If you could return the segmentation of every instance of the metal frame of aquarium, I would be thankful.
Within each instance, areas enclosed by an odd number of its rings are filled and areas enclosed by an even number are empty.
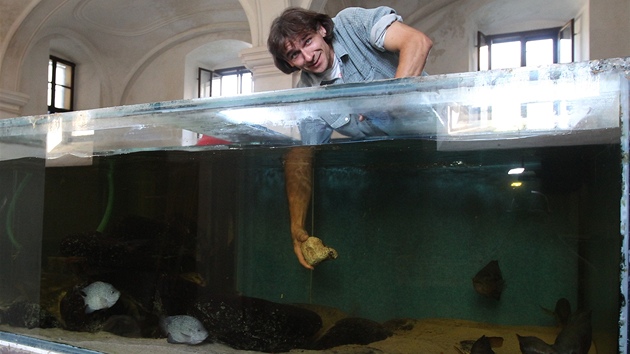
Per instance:
[[[505,149],[534,146],[582,145],[617,142],[621,144],[622,181],[620,207],[620,234],[622,238],[620,277],[622,301],[619,306],[619,353],[628,352],[628,283],[630,222],[628,215],[630,173],[628,160],[630,153],[630,58],[613,58],[602,60],[528,68],[524,68],[453,74],[267,92],[231,97],[169,101],[0,120],[0,161],[28,158],[44,158],[46,166],[88,165],[93,157],[159,150],[224,150],[263,147],[271,148],[299,145],[298,126],[303,119],[314,116],[337,117],[368,112],[385,112],[414,124],[382,139],[412,138],[435,139],[439,150]],[[27,346],[41,347],[43,342],[22,341],[22,337],[0,332],[0,340],[21,343]],[[201,134],[218,139],[211,145],[198,145]],[[338,136],[336,142],[352,142]]]

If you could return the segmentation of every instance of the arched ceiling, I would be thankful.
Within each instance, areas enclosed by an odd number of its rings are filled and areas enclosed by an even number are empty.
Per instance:
[[[99,53],[123,54],[129,58],[141,58],[144,54],[166,42],[178,37],[187,38],[207,33],[238,31],[250,31],[250,24],[241,0],[106,0],[26,0],[17,3],[13,0],[0,0],[0,6],[2,14],[11,14],[12,21],[22,21],[20,30],[29,30],[31,37],[43,37],[48,35],[47,31],[62,28],[66,31],[78,33],[92,44]],[[482,21],[486,21],[490,27],[492,21],[513,21],[515,14],[529,13],[533,16],[544,18],[582,6],[585,0],[558,0],[550,2],[546,0],[478,0],[487,15]],[[447,6],[458,6],[457,3],[464,4],[465,0],[391,0],[386,5],[396,8],[409,24],[416,25]],[[317,6],[332,16],[342,9],[351,6],[374,7],[383,5],[382,1],[374,0],[345,0],[325,1],[316,1]],[[9,35],[5,16],[0,16],[4,19],[0,29],[0,35]],[[275,0],[287,4],[296,3],[288,0]],[[229,46],[220,49],[230,51]],[[22,20],[17,14],[22,11]]]
[[[230,61],[210,57],[217,56],[238,58],[238,54],[248,42],[261,31],[260,23],[252,24],[251,13],[247,14],[244,5],[251,12],[251,4],[256,4],[257,9],[269,9],[270,4],[283,6],[309,3],[332,16],[342,9],[351,6],[374,7],[384,5],[380,0],[314,0],[310,1],[302,0],[133,0],[0,0],[0,68],[5,76],[0,81],[9,82],[4,87],[16,87],[19,80],[14,72],[6,72],[5,67],[18,67],[29,47],[38,44],[40,39],[59,34],[73,36],[73,41],[61,42],[69,45],[80,42],[88,44],[95,57],[101,57],[107,63],[115,62],[118,68],[132,68],[156,53],[192,39],[203,42],[198,45],[205,48],[196,53],[199,60],[204,62],[204,56],[209,56],[207,64]],[[475,9],[477,21],[490,34],[494,25],[500,26],[501,22],[516,23],[519,17],[528,16],[543,19],[557,17],[562,13],[574,12],[588,0],[529,0],[523,1],[507,0],[392,0],[386,3],[400,13],[408,24],[420,28],[436,13],[459,6]],[[214,40],[223,41],[215,45],[210,44]],[[65,48],[52,48],[63,52]]]

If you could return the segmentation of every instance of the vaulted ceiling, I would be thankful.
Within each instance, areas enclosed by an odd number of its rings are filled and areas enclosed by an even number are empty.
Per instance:
[[[243,5],[253,1],[225,0],[109,0],[105,1],[87,0],[20,0],[0,0],[0,34],[30,29],[29,37],[42,36],[46,33],[70,33],[81,37],[94,46],[97,52],[130,57],[140,57],[158,46],[163,46],[166,42],[185,39],[204,33],[242,33],[236,39],[246,38],[246,42],[251,42],[251,25]],[[557,12],[581,6],[584,1],[568,0],[529,0],[525,1],[507,0],[475,0],[480,4],[486,4],[489,21],[510,21],[514,15],[522,16],[526,12],[541,18],[554,16]],[[386,3],[397,10],[409,24],[417,26],[436,12],[447,6],[455,5],[465,0],[391,0]],[[316,10],[324,11],[333,16],[341,9],[352,6],[373,7],[383,5],[383,1],[371,0],[346,0],[324,1],[311,1]],[[204,56],[220,56],[211,60],[214,64],[221,62],[221,56],[234,57],[230,52],[239,51],[244,47],[234,42],[224,41],[199,53]],[[281,0],[285,4],[303,4],[298,0]],[[270,4],[264,1],[253,2],[260,4]]]

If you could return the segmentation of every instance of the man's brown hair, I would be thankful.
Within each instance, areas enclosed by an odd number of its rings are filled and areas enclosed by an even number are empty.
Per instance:
[[[327,32],[323,40],[330,45],[332,44],[334,24],[332,20],[328,15],[305,9],[296,7],[291,7],[284,10],[282,14],[274,20],[271,26],[270,32],[267,44],[269,50],[273,57],[275,66],[286,74],[290,74],[295,71],[299,70],[289,64],[286,58],[286,47],[287,43],[298,40],[305,35],[311,33],[316,33],[319,29],[321,25]]]

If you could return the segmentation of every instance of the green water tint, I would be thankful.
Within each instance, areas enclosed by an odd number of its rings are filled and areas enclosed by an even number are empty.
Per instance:
[[[47,168],[44,231],[41,253],[44,261],[59,256],[59,245],[70,236],[103,237],[94,252],[87,253],[77,275],[104,279],[131,296],[142,294],[141,300],[151,304],[152,288],[160,274],[187,280],[222,293],[237,293],[282,304],[307,303],[338,309],[353,316],[382,322],[394,319],[454,318],[504,325],[555,326],[555,319],[540,308],[552,308],[559,298],[567,298],[575,308],[592,308],[594,329],[617,338],[618,297],[607,289],[618,287],[620,170],[618,145],[602,145],[499,150],[443,151],[432,141],[393,141],[352,144],[335,144],[318,147],[314,165],[314,199],[307,225],[314,235],[339,251],[339,259],[321,264],[312,273],[299,266],[291,247],[282,160],[286,148],[237,149],[221,151],[165,151],[94,157],[93,165]],[[498,260],[505,285],[499,300],[476,293],[472,278],[492,260]],[[524,166],[526,173],[519,176],[507,175],[510,168]],[[53,272],[43,261],[42,272]],[[101,235],[92,234],[97,223]]]
[[[108,160],[107,181],[107,203],[106,208],[100,223],[97,228],[97,232],[102,233],[106,228],[109,222],[113,210],[114,200],[114,160]]]
[[[12,198],[7,211],[6,218],[6,224],[5,228],[10,241],[13,247],[19,252],[22,246],[17,240],[13,230],[14,214],[15,216],[17,202],[24,189],[27,185],[32,176],[32,173],[27,173],[21,181],[18,186]]]

